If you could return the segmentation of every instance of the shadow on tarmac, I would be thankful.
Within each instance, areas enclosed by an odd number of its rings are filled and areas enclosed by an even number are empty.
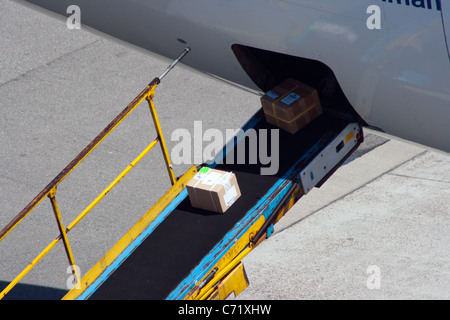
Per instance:
[[[58,300],[62,299],[67,292],[66,290],[61,289],[29,284],[22,284],[18,283],[2,300]],[[0,281],[0,292],[10,283],[5,281]]]

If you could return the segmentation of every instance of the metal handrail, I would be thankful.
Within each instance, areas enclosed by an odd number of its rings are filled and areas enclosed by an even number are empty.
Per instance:
[[[141,93],[93,140],[40,192],[7,226],[0,231],[0,242],[46,197],[50,199],[60,232],[60,234],[0,293],[0,300],[35,266],[62,238],[69,262],[71,266],[76,266],[70,245],[66,234],[85,217],[100,201],[111,190],[115,187],[120,180],[128,174],[159,141],[163,155],[172,185],[175,185],[176,180],[164,139],[159,121],[153,101],[155,89],[162,79],[191,49],[186,48],[177,60],[173,62],[159,78],[153,79]],[[56,199],[56,194],[57,186],[117,127],[143,100],[147,100],[155,127],[157,134],[157,138],[149,144],[132,163],[88,206],[67,228],[63,225]],[[78,284],[81,278],[76,268],[72,268],[73,276]]]
[[[67,176],[71,172],[120,124],[149,94],[152,91],[154,91],[154,87],[159,81],[157,77],[120,113],[120,114],[86,147],[37,195],[2,231],[0,231],[0,242],[4,239],[8,233],[14,229],[43,199],[49,195],[51,191],[59,185]]]

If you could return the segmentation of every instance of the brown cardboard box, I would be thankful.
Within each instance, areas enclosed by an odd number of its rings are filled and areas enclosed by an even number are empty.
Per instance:
[[[187,189],[190,201],[192,206],[198,208],[220,213],[224,213],[241,195],[238,183],[234,173],[204,167],[198,172],[196,176],[191,179],[187,185]]]
[[[322,109],[319,97],[316,89],[310,87],[294,79],[287,79],[276,87],[265,94],[261,99],[262,106],[266,117],[266,121],[291,133],[294,133],[303,128],[322,113]]]

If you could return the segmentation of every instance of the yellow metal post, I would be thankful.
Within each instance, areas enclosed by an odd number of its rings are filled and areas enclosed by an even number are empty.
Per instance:
[[[76,265],[74,260],[73,253],[71,249],[66,230],[63,224],[59,208],[55,197],[56,193],[56,187],[51,190],[48,196],[50,200],[60,232],[61,236],[69,262],[70,266],[74,266]],[[74,276],[77,284],[79,283],[81,278],[77,271],[77,268],[72,268],[72,272]]]
[[[114,246],[96,265],[83,276],[80,287],[78,288],[71,289],[63,299],[64,300],[74,300],[89,286],[93,283],[108,266],[142,233],[146,227],[150,225],[167,206],[170,202],[174,200],[185,187],[188,182],[194,177],[197,172],[196,166],[192,166],[185,174],[178,179],[175,185],[171,187],[165,195],[161,198],[158,201]]]
[[[73,254],[68,240],[67,233],[99,202],[155,145],[160,142],[164,158],[173,188],[177,186],[184,187],[186,182],[182,179],[177,183],[160,125],[153,101],[154,91],[156,87],[167,74],[191,49],[187,47],[180,56],[167,69],[160,77],[152,80],[142,92],[83,150],[31,201],[7,226],[0,231],[0,242],[46,197],[49,197],[60,231],[60,235],[53,240],[12,282],[0,292],[0,300],[51,250],[53,249],[60,239],[63,239],[65,248],[70,264],[73,268],[73,273],[78,284],[80,284],[80,276],[74,262]],[[103,192],[66,228],[63,224],[61,216],[55,196],[56,194],[56,188],[66,177],[71,172],[140,104],[145,98],[148,102],[158,136]]]
[[[145,99],[148,95],[149,92],[154,90],[155,84],[160,79],[155,78],[110,124],[93,140],[89,144],[86,148],[77,155],[46,187],[0,232],[0,242],[46,197],[50,194],[51,190],[64,180],[68,174],[74,170],[109,134]]]
[[[155,139],[127,168],[95,199],[67,228],[62,227],[66,234],[76,226],[87,214],[94,206],[98,204],[103,197],[132,169],[157,143],[159,139]],[[54,248],[59,241],[63,237],[62,233],[52,241],[30,264],[0,293],[0,300],[27,274],[33,269],[36,264]],[[56,191],[54,188],[49,191],[48,197],[49,196],[51,201],[51,194],[54,197]],[[80,275],[76,276],[75,274],[76,279],[80,279]],[[75,272],[78,272],[77,268],[73,268]],[[55,200],[56,207],[59,213],[59,211]],[[70,264],[73,266],[75,264]]]
[[[174,172],[168,152],[161,128],[159,120],[153,101],[154,92],[154,88],[156,88],[157,84],[155,84],[153,90],[150,91],[146,98],[148,102],[150,110],[158,137],[159,138],[163,155],[172,185],[176,184],[176,178]]]

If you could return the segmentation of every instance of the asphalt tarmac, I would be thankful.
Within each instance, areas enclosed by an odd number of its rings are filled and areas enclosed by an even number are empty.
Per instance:
[[[301,199],[275,227],[275,233],[243,260],[251,285],[236,299],[450,299],[450,155],[366,129],[366,140],[357,152],[338,170],[322,188],[316,189]],[[16,1],[0,0],[0,229],[5,226],[155,77],[160,75],[172,61],[91,31],[83,26],[81,30],[68,30],[64,19],[35,10]],[[194,121],[201,121],[203,131],[213,128],[225,133],[226,129],[238,129],[260,108],[259,96],[197,72],[179,64],[156,89],[155,102],[169,150],[179,143],[172,134],[179,128],[194,133]],[[128,176],[123,179],[69,235],[76,262],[82,274],[88,271],[139,219],[169,188],[170,183],[159,148],[155,148]],[[57,198],[64,222],[67,226],[156,136],[147,104],[143,104],[58,187]],[[45,199],[25,220],[0,243],[0,290],[31,262],[59,233],[49,201]],[[19,284],[7,297],[11,299],[60,299],[67,290],[67,260],[62,244],[58,244]],[[175,164],[176,175],[182,175],[190,164]]]

